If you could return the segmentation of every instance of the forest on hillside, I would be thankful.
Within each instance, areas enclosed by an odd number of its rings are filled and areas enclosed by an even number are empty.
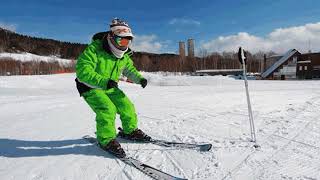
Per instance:
[[[208,69],[238,69],[240,66],[235,52],[211,53],[201,50],[201,57],[184,57],[174,54],[158,54],[142,52],[134,52],[132,58],[137,68],[137,69],[148,72],[162,71],[175,72],[193,72],[197,70]],[[87,45],[78,43],[65,42],[49,39],[34,37],[23,35],[4,29],[0,28],[0,52],[19,53],[26,52],[38,55],[47,56],[54,56],[62,58],[69,59],[72,61],[76,60],[80,53],[84,50]],[[66,67],[62,67],[56,62],[21,62],[17,60],[9,59],[0,59],[0,75],[12,74],[16,75],[23,74],[47,74],[69,72],[73,72],[75,63],[71,63],[71,66]],[[261,63],[265,53],[261,52],[254,54],[248,53],[248,72],[261,72]],[[275,53],[269,52],[267,56],[272,55]]]

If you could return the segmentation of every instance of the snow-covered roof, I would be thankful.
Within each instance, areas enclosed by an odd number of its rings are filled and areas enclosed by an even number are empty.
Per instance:
[[[300,61],[296,62],[299,64],[300,63],[311,63],[311,60],[306,60],[304,61]]]
[[[273,72],[280,66],[285,62],[297,52],[299,52],[295,49],[291,49],[288,51],[278,60],[261,75],[264,78],[268,77],[272,72]]]

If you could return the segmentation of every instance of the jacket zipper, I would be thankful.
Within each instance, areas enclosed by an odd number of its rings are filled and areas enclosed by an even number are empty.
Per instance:
[[[115,69],[119,60],[117,60],[110,75],[110,79],[113,80],[112,77],[114,76],[112,76]]]

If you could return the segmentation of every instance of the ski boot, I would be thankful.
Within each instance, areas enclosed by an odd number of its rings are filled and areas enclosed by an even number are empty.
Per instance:
[[[122,129],[122,128],[118,127],[119,131],[118,136],[121,138],[134,141],[141,142],[149,142],[152,138],[146,134],[141,130],[137,128],[133,132],[129,134],[125,134]]]
[[[105,146],[101,146],[102,149],[119,158],[123,158],[126,157],[126,153],[125,152],[118,141],[115,139],[112,140],[106,145]]]

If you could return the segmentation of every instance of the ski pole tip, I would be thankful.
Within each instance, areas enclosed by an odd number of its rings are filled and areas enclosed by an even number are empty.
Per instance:
[[[257,144],[254,144],[253,147],[257,149],[261,148],[261,146]]]

